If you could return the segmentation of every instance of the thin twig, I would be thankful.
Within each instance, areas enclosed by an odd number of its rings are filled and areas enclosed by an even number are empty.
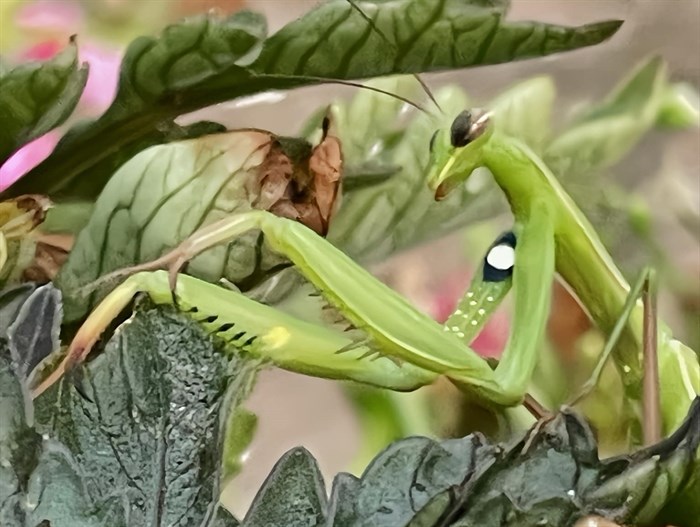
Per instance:
[[[545,408],[542,404],[537,401],[531,394],[527,393],[524,398],[523,402],[523,406],[538,420],[551,416],[551,412]]]

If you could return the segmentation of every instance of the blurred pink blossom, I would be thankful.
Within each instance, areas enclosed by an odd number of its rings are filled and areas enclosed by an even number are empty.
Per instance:
[[[509,319],[507,314],[501,310],[497,310],[493,315],[473,342],[472,347],[476,352],[485,357],[500,357],[507,341],[509,328]],[[439,322],[443,323],[457,307],[461,297],[468,287],[471,277],[468,273],[460,272],[448,277],[433,298],[430,314]]]
[[[11,156],[0,168],[0,192],[8,187],[14,182],[45,159],[53,150],[60,136],[58,132],[52,131],[36,139],[25,145]]]
[[[44,61],[50,59],[64,48],[69,36],[80,31],[83,25],[83,13],[78,3],[67,1],[39,0],[21,5],[15,15],[16,25],[26,31],[27,36],[36,38],[38,41],[16,54],[19,61],[39,60]],[[79,62],[87,62],[90,68],[87,83],[75,112],[84,115],[99,115],[107,109],[113,100],[117,90],[121,52],[117,49],[94,41],[78,39]],[[37,165],[47,157],[55,146],[60,136],[55,130],[24,146],[10,157],[0,168],[0,191],[7,187]]]
[[[31,31],[31,30],[45,32],[60,32],[69,28],[75,31],[81,26],[83,21],[83,11],[78,3],[67,0],[36,0],[36,1],[24,3],[20,5],[15,14],[15,23],[20,29]]]
[[[119,71],[121,60],[121,52],[115,49],[100,45],[93,42],[86,42],[79,45],[79,57],[81,62],[88,62],[90,68],[87,83],[80,102],[88,107],[89,112],[93,114],[101,114],[108,108],[114,99],[118,85]]]

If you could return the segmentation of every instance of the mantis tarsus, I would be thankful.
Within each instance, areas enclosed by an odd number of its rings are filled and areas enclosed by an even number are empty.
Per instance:
[[[463,112],[454,120],[450,130],[437,130],[431,142],[431,169],[427,180],[439,198],[467,179],[475,168],[487,166],[508,198],[515,217],[514,231],[496,242],[485,258],[484,268],[443,328],[424,315],[302,224],[262,211],[245,212],[219,221],[193,234],[178,248],[139,270],[169,267],[172,273],[137,274],[113,291],[91,315],[76,336],[61,367],[39,385],[37,394],[59,378],[65,367],[83,360],[105,327],[138,291],[145,291],[159,304],[175,301],[208,328],[250,353],[290,370],[331,378],[350,379],[396,390],[409,390],[433,381],[437,375],[445,375],[466,392],[496,406],[512,406],[521,403],[535,365],[549,307],[549,291],[556,269],[604,332],[609,334],[624,311],[625,301],[630,298],[629,318],[621,327],[621,342],[614,356],[630,397],[639,400],[641,374],[642,308],[603,247],[593,229],[544,164],[525,145],[493,130],[487,114]],[[213,246],[252,230],[262,230],[270,247],[288,258],[319,291],[325,301],[337,309],[349,323],[340,328],[316,326],[256,303],[242,295],[182,275],[174,286],[178,270],[191,258]],[[693,352],[674,339],[664,326],[659,331],[663,416],[666,431],[673,429],[683,417],[698,388],[698,365]],[[495,371],[467,346],[512,285],[515,293],[515,312],[510,341]],[[675,380],[674,393],[664,392],[670,377]]]

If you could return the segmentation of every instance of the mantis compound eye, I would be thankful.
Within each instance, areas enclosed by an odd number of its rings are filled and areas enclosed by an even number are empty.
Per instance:
[[[463,147],[483,134],[486,129],[489,122],[490,113],[481,111],[477,111],[476,119],[472,112],[465,110],[456,117],[451,126],[450,133],[451,143],[453,147]]]
[[[466,110],[463,111],[456,117],[451,126],[450,133],[450,139],[453,147],[462,147],[467,145],[470,139],[469,136],[472,120],[472,116],[470,111]]]
[[[516,238],[513,232],[507,232],[502,235],[496,240],[487,253],[484,260],[483,271],[483,280],[486,282],[498,282],[503,281],[512,276],[513,269],[515,262],[515,256]]]

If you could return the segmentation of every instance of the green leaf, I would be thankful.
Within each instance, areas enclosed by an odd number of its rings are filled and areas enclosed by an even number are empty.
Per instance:
[[[250,131],[235,131],[150,148],[133,158],[119,169],[97,201],[90,220],[77,238],[68,260],[62,268],[55,284],[64,292],[65,319],[71,321],[83,315],[92,303],[76,292],[77,288],[84,286],[105,273],[155,258],[183,240],[198,228],[234,213],[251,210],[259,195],[256,185],[266,158],[266,150],[260,147],[270,144],[270,135],[264,132]],[[190,262],[187,273],[214,282],[223,276],[235,284],[280,262],[280,257],[256,249],[258,234],[252,233],[234,241],[228,246],[217,247],[202,254]]]
[[[222,458],[223,469],[222,480],[225,481],[239,473],[242,468],[246,451],[253,439],[257,426],[257,416],[253,413],[242,407],[238,407],[233,409],[226,428],[226,435],[224,443],[224,450]]]
[[[265,481],[242,523],[242,527],[306,527],[310,525],[323,525],[327,505],[323,479],[315,459],[306,449],[300,447],[287,452],[277,463]]]
[[[25,144],[62,124],[70,115],[77,104],[87,79],[88,69],[86,65],[79,68],[76,45],[72,39],[70,45],[50,60],[42,63],[28,63],[9,70],[0,71],[0,120],[3,124],[0,128],[0,166],[15,151]]]
[[[441,442],[415,437],[397,441],[378,455],[359,480],[343,473],[335,478],[325,524],[339,527],[370,525],[374,527],[404,525],[419,527],[450,525],[457,527],[525,527],[541,525],[571,525],[587,515],[597,515],[621,524],[658,524],[660,511],[675,497],[686,491],[700,455],[700,397],[695,401],[685,422],[672,436],[651,447],[633,454],[600,461],[593,433],[588,424],[570,410],[538,423],[521,440],[505,445],[493,445],[479,434]],[[323,503],[317,491],[322,481],[313,461],[302,449],[290,451],[279,463],[255,499],[254,516],[269,525],[282,525],[290,508],[294,513],[292,525],[320,525],[318,505],[303,512],[306,502]],[[300,458],[296,465],[288,459],[293,453]]]
[[[171,525],[176,526],[203,525],[235,525],[232,519],[217,514],[225,417],[228,404],[238,404],[247,393],[254,369],[236,357],[225,357],[221,348],[187,317],[168,309],[140,307],[130,321],[107,344],[104,352],[83,369],[80,383],[89,399],[82,397],[66,378],[35,400],[38,431],[66,444],[81,469],[86,490],[95,510],[116,519],[108,525]],[[224,397],[230,386],[234,393]],[[45,494],[45,499],[57,499]]]
[[[333,481],[332,488],[328,509],[326,527],[351,527],[355,525],[355,503],[357,499],[357,492],[359,488],[359,479],[347,473],[338,473]]]
[[[556,94],[556,88],[551,77],[535,77],[519,83],[510,88],[491,101],[488,106],[489,110],[493,112],[495,125],[498,130],[510,136],[515,137],[524,142],[538,154],[550,140],[552,110]]]
[[[62,142],[48,159],[10,188],[4,195],[9,196],[40,191],[57,200],[94,198],[122,161],[120,152],[134,154],[140,148],[159,140],[157,131],[168,130],[173,126],[173,119],[184,113],[230,99],[273,89],[289,89],[333,79],[367,78],[391,74],[446,70],[542,56],[597,44],[614,35],[622,22],[614,21],[571,27],[525,22],[512,23],[502,20],[507,3],[478,0],[399,0],[392,2],[348,2],[339,0],[322,4],[263,42],[265,26],[262,18],[249,12],[238,13],[224,20],[212,16],[188,20],[166,29],[159,39],[140,38],[130,45],[122,65],[120,85],[115,102],[101,118],[76,130]]]
[[[399,0],[390,2],[334,0],[323,4],[300,19],[287,25],[266,41],[262,52],[254,67],[257,72],[352,79],[376,77],[400,73],[416,73],[485,64],[494,64],[566,51],[600,43],[614,34],[622,22],[609,21],[572,28],[532,22],[516,23],[504,21],[506,2],[488,2],[468,0]]]
[[[670,88],[666,64],[658,57],[653,57],[638,66],[602,103],[589,107],[555,138],[545,151],[544,160],[554,173],[571,179],[594,175],[598,170],[611,166],[622,158],[659,120],[669,100],[667,96]]]
[[[0,429],[0,525],[21,527],[36,527],[48,519],[53,527],[96,527],[103,524],[98,517],[91,515],[91,503],[86,494],[81,471],[70,452],[62,445],[52,439],[44,439],[31,426],[31,403],[25,397],[25,391],[15,373],[9,349],[5,341],[0,338]],[[114,526],[119,527],[119,521],[115,518]]]
[[[26,299],[13,317],[11,325],[7,328],[7,337],[11,356],[16,368],[15,372],[22,381],[26,380],[35,367],[50,354],[59,349],[60,345],[59,335],[62,317],[61,292],[49,283],[35,289]]]
[[[29,296],[35,291],[37,285],[33,283],[24,283],[8,287],[0,291],[0,338],[7,338],[7,332],[9,328],[15,320],[20,309]]]
[[[239,12],[225,19],[219,19],[212,15],[192,18],[166,28],[158,38],[140,37],[130,44],[122,62],[118,92],[112,105],[98,120],[81,123],[69,131],[47,160],[9,189],[7,195],[25,194],[31,188],[55,198],[85,199],[96,197],[117,167],[139,151],[151,145],[182,138],[183,133],[173,120],[181,114],[244,94],[263,90],[259,82],[253,79],[245,68],[258,54],[266,32],[265,20],[261,16],[247,12]]]

